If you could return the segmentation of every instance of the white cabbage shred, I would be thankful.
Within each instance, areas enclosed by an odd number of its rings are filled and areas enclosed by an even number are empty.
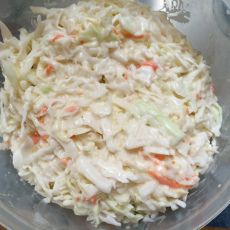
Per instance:
[[[74,210],[76,215],[87,215],[89,220],[97,225],[103,222],[118,226],[124,223],[136,223],[141,220],[152,221],[159,212],[164,212],[168,206],[173,210],[186,207],[185,201],[189,190],[198,184],[200,173],[204,173],[217,150],[215,138],[220,135],[222,112],[214,93],[208,67],[201,56],[194,51],[188,42],[167,20],[164,14],[159,12],[152,12],[144,6],[130,0],[87,0],[74,4],[64,9],[48,9],[40,7],[32,7],[33,13],[46,15],[46,19],[42,21],[39,15],[36,29],[32,34],[21,28],[19,40],[14,37],[4,23],[0,22],[3,43],[0,43],[0,58],[2,70],[5,79],[4,86],[1,90],[1,107],[0,130],[3,141],[0,148],[11,149],[13,156],[13,163],[22,178],[35,186],[35,190],[44,196],[46,200]]]

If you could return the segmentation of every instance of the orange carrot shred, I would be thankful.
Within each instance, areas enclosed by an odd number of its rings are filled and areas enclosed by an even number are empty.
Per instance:
[[[141,66],[141,64],[135,64],[136,68],[140,68]]]
[[[120,36],[118,35],[122,35],[127,38],[132,39],[142,39],[146,37],[146,34],[136,35],[133,34],[125,30],[121,31],[117,30],[119,29],[113,28],[113,30],[112,30],[114,34]]]
[[[89,198],[82,197],[84,198],[82,198],[78,196],[75,198],[76,202],[82,202],[80,201],[84,202],[88,202],[94,205],[96,205],[97,201],[98,200],[96,195],[93,196]]]
[[[90,202],[90,203],[95,205],[97,202],[97,196],[95,195],[86,200],[89,202]]]
[[[154,72],[155,71],[158,69],[158,65],[153,61],[147,61],[143,63],[142,62],[141,66],[148,66],[152,68]]]
[[[163,154],[157,153],[153,153],[151,154],[146,155],[145,154],[144,159],[149,160],[150,158],[160,160],[161,161],[165,160],[169,157],[171,156]]]
[[[48,109],[48,107],[44,105],[40,108],[40,109],[39,113],[42,114],[46,113]]]
[[[74,105],[70,106],[65,108],[65,112],[67,112],[74,113],[78,111],[78,107]]]
[[[47,75],[51,75],[54,71],[54,67],[50,64],[49,63],[46,67],[45,71]]]
[[[166,159],[168,157],[166,155],[162,154],[154,154],[150,156],[152,157],[162,161]]]
[[[123,31],[121,32],[122,34],[123,35],[128,38],[131,39],[141,39],[145,38],[145,34],[139,35],[134,35],[130,33],[127,31]]]
[[[190,189],[193,187],[190,185],[185,185],[181,184],[176,181],[172,179],[170,179],[164,176],[162,176],[159,174],[151,170],[147,173],[152,177],[154,178],[161,184],[166,185],[172,188],[178,189],[179,188]]]
[[[62,34],[58,34],[51,39],[49,40],[52,42],[54,42],[64,37],[64,35]]]
[[[40,136],[36,130],[35,132],[31,134],[31,138],[34,144],[37,144],[40,140]]]
[[[60,159],[60,161],[63,165],[67,166],[69,162],[71,159],[70,157],[64,157]]]

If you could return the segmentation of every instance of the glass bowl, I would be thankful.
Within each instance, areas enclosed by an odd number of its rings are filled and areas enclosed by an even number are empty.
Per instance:
[[[166,229],[171,230],[198,229],[202,227],[210,221],[222,211],[230,202],[230,134],[230,61],[230,8],[230,0],[158,0],[141,0],[145,3],[148,4],[155,10],[162,10],[168,12],[168,17],[176,27],[186,35],[192,44],[194,48],[201,52],[211,67],[211,73],[216,87],[216,91],[223,109],[223,119],[222,134],[218,141],[220,154],[216,155],[214,163],[210,167],[207,173],[203,176],[198,188],[193,190],[188,197],[187,206],[185,209],[180,209],[174,212],[169,211],[164,215],[158,217],[154,223],[143,223],[129,227],[132,229],[164,230]],[[0,154],[0,223],[9,229],[26,230],[42,229],[69,230],[91,230],[95,229],[85,218],[76,216],[69,210],[64,209],[54,204],[46,204],[42,201],[42,197],[37,194],[30,185],[21,181],[12,165],[11,155],[9,151],[2,151]],[[0,15],[0,19],[6,23],[16,36],[20,27],[25,27],[30,30],[33,27],[35,18],[29,10],[29,6],[36,5],[50,7],[63,7],[77,1],[69,0],[61,0],[57,1],[49,0],[1,0]],[[116,229],[115,227],[107,225],[101,225],[97,229]],[[127,225],[117,229],[125,229]]]

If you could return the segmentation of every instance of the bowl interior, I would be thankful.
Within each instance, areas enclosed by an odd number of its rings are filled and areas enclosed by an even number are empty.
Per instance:
[[[186,208],[164,214],[158,217],[154,223],[143,224],[132,226],[132,229],[169,229],[173,230],[198,229],[210,221],[225,208],[230,201],[230,183],[229,179],[230,171],[230,147],[229,143],[230,137],[230,96],[229,92],[230,84],[230,78],[229,74],[230,64],[230,40],[225,28],[219,18],[223,18],[224,10],[226,6],[222,0],[195,0],[191,1],[187,0],[174,0],[170,1],[162,0],[141,0],[145,3],[148,4],[155,10],[162,10],[167,12],[169,18],[176,27],[185,34],[192,44],[194,48],[201,52],[211,67],[211,74],[216,87],[216,92],[223,109],[223,119],[222,134],[218,141],[220,154],[215,157],[215,161],[210,167],[208,171],[203,177],[197,189],[194,189],[189,195]],[[21,229],[25,230],[40,229],[70,230],[74,229],[83,230],[90,230],[95,229],[91,224],[85,221],[85,218],[75,216],[72,211],[63,209],[54,204],[46,204],[42,201],[42,197],[37,194],[30,185],[21,181],[12,165],[11,155],[9,151],[1,151],[0,156],[0,223],[12,229]],[[50,7],[63,7],[77,1],[71,0],[61,0],[57,1],[51,0],[1,0],[0,19],[6,23],[16,36],[20,27],[33,28],[35,16],[30,13],[29,6],[36,5]],[[116,229],[111,226],[106,225],[98,227],[100,229]]]

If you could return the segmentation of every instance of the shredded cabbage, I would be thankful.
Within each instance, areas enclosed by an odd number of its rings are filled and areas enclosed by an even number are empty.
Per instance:
[[[144,6],[132,0],[86,0],[62,9],[48,9],[41,7],[31,7],[34,14],[43,14],[46,19],[42,20],[38,17],[36,29],[31,33],[22,27],[19,38],[14,38],[4,23],[0,22],[3,41],[0,45],[0,61],[5,81],[0,96],[0,131],[3,138],[0,148],[7,148],[12,151],[13,163],[20,176],[34,186],[36,191],[45,197],[45,202],[54,202],[64,207],[72,209],[76,215],[86,215],[88,220],[97,225],[103,222],[118,226],[124,223],[136,223],[141,220],[151,221],[168,207],[175,211],[180,207],[185,208],[187,195],[190,189],[198,185],[200,174],[205,171],[217,151],[216,138],[220,133],[222,118],[222,111],[211,89],[211,80],[208,69],[202,57],[195,52],[185,38],[167,20],[163,13],[153,12]]]
[[[183,132],[176,123],[166,116],[158,109],[154,103],[150,102],[138,101],[131,109],[134,115],[142,116],[146,115],[150,115],[149,122],[150,124],[154,126],[155,125],[155,121],[159,122],[160,125],[162,125],[162,127],[166,129],[167,132],[171,134],[175,137],[174,139],[176,143],[181,140],[184,136],[184,134]]]

